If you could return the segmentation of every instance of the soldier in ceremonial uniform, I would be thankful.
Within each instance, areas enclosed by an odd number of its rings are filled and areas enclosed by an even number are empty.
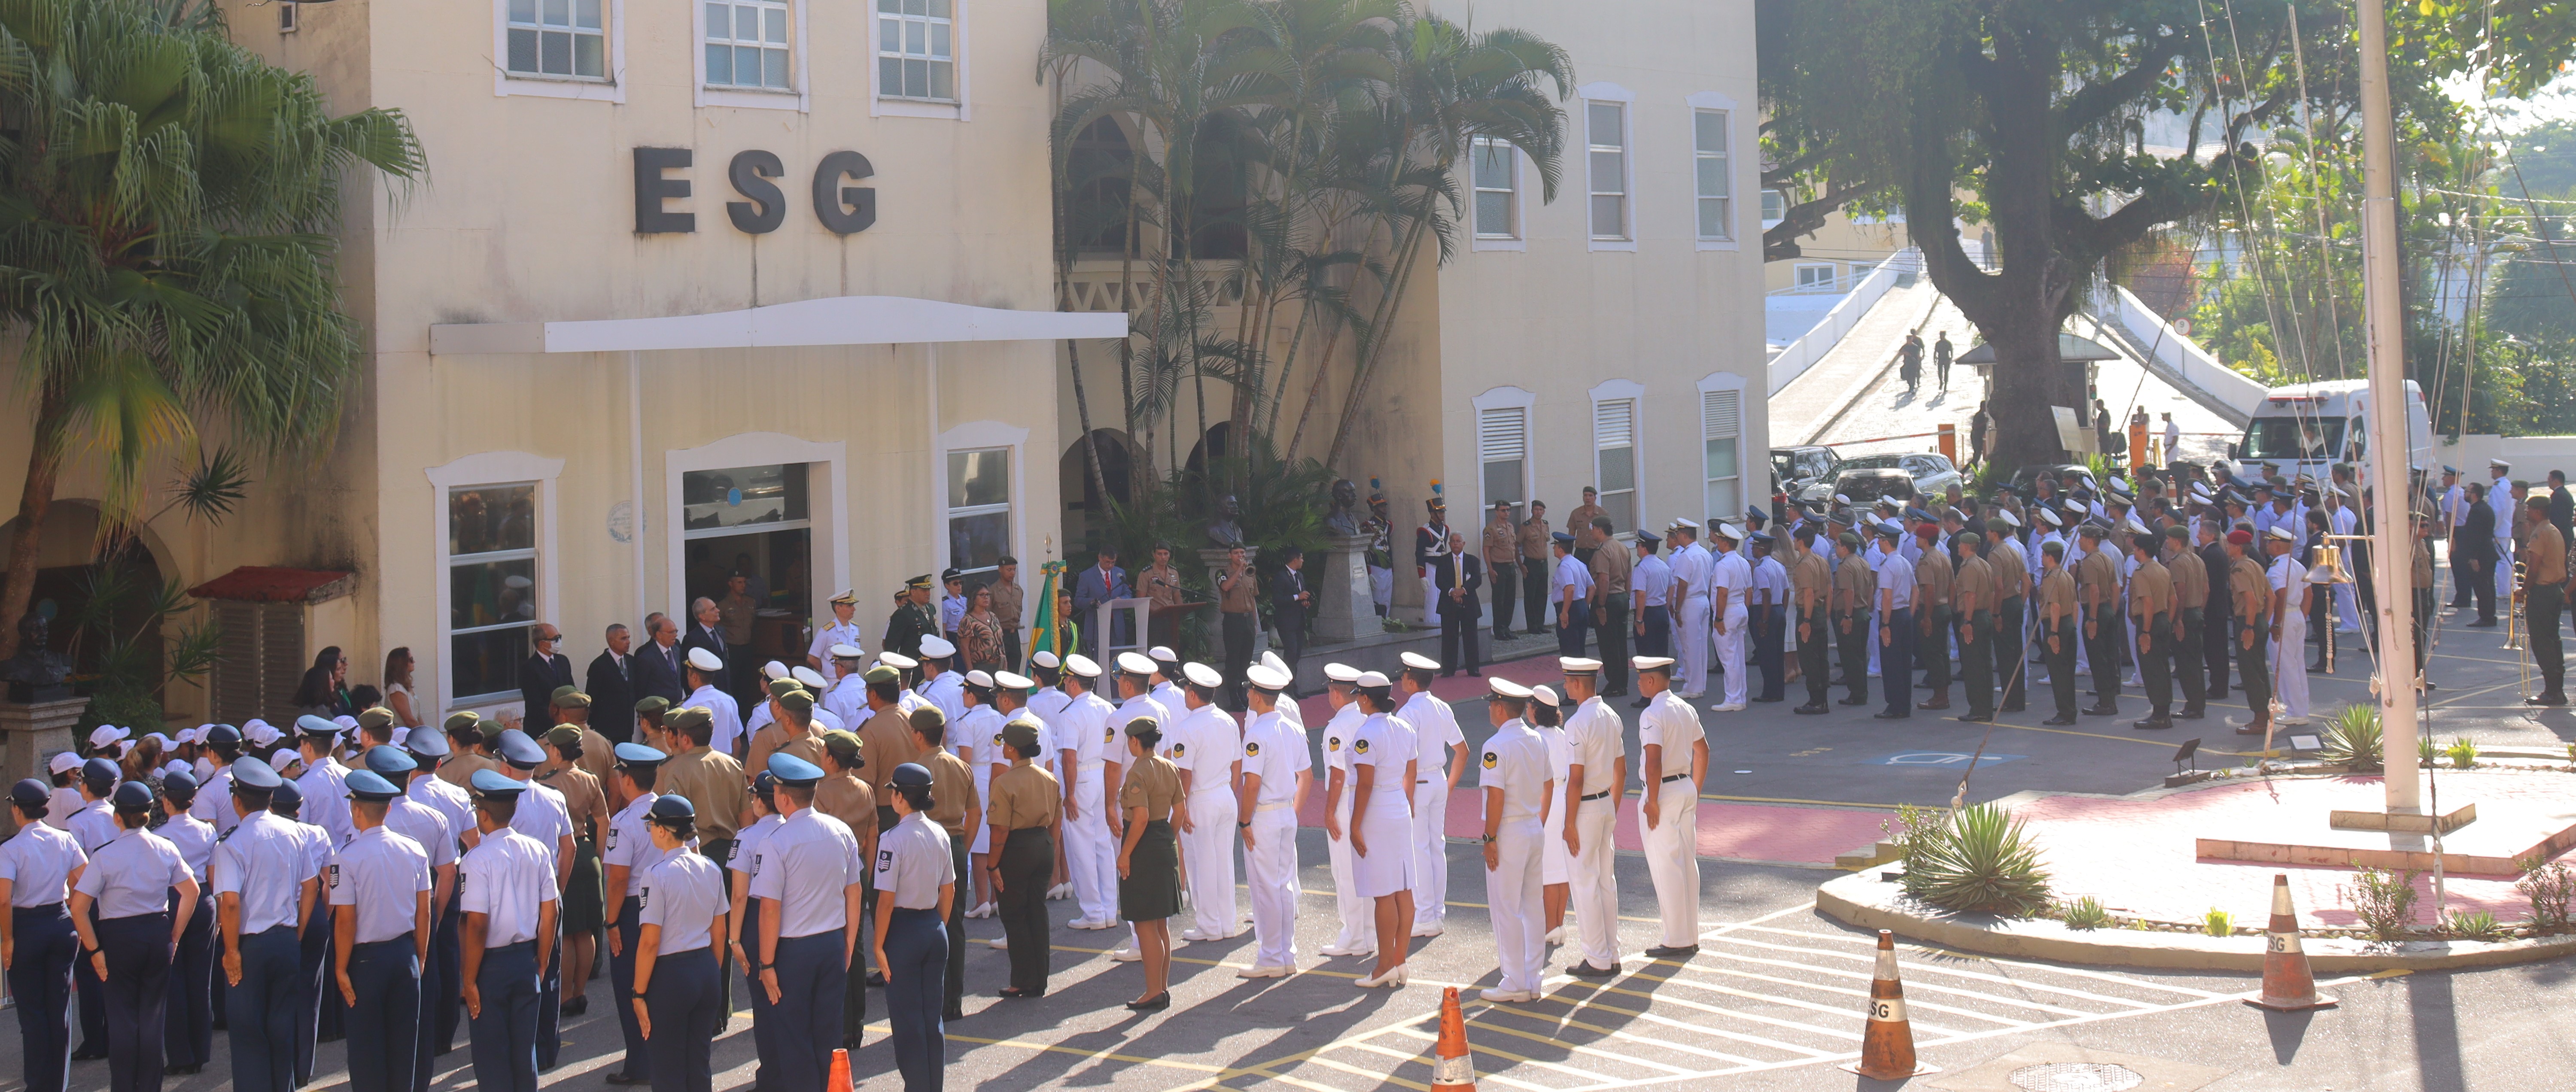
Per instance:
[[[937,709],[915,710],[909,718],[915,738],[918,764],[932,775],[936,803],[927,809],[928,819],[948,834],[948,847],[956,856],[949,873],[954,877],[967,876],[972,831],[984,825],[982,805],[972,772],[964,761],[946,747],[947,720]],[[953,900],[941,909],[946,916],[946,989],[943,1013],[950,1019],[962,1019],[965,902]]]
[[[818,670],[828,670],[828,666],[838,654],[833,646],[846,646],[853,651],[851,659],[863,654],[863,633],[854,621],[858,593],[853,589],[845,589],[829,600],[834,621],[816,629],[806,654],[806,664]]]
[[[1597,534],[1594,529],[1594,519],[1607,517],[1606,510],[1597,503],[1598,493],[1594,487],[1586,486],[1581,491],[1582,503],[1569,513],[1564,526],[1576,539],[1574,554],[1580,562],[1589,566],[1596,551],[1606,538],[1606,534]]]
[[[46,822],[51,792],[46,782],[29,777],[13,786],[10,799],[19,823],[18,833],[0,844],[0,895],[9,905],[8,917],[0,926],[0,940],[9,946],[8,980],[18,1013],[25,1088],[30,1092],[64,1092],[71,1048],[67,1010],[72,998],[72,978],[79,939],[65,909],[72,885],[88,860],[72,836]]]
[[[1097,692],[1101,670],[1090,658],[1075,654],[1061,660],[1064,704],[1053,713],[1041,714],[1053,732],[1059,768],[1067,772],[1060,836],[1079,911],[1067,927],[1081,931],[1117,928],[1117,836],[1114,787],[1127,757],[1111,718],[1115,708]]]
[[[1310,782],[1311,759],[1302,730],[1282,714],[1281,694],[1294,681],[1285,671],[1265,664],[1248,669],[1248,702],[1252,718],[1243,733],[1235,823],[1243,842],[1247,885],[1258,943],[1251,967],[1237,971],[1241,978],[1285,977],[1296,970],[1295,926],[1298,895],[1297,876],[1296,809]]]
[[[1863,548],[1861,536],[1851,530],[1838,533],[1832,575],[1831,609],[1835,624],[1834,642],[1839,650],[1844,684],[1850,693],[1839,704],[1864,705],[1869,701],[1868,644],[1870,606],[1876,598],[1875,575],[1858,552]]]
[[[2207,695],[2203,671],[2203,650],[2199,636],[2206,620],[2204,605],[2208,600],[2208,579],[2199,555],[2190,548],[2190,532],[2179,523],[2165,528],[2164,565],[2174,584],[2174,627],[2168,639],[2174,666],[2173,672],[2185,704],[2175,716],[2181,719],[2204,719]]]
[[[822,755],[822,731],[815,723],[816,700],[813,694],[793,679],[773,681],[770,685],[770,702],[774,720],[755,734],[749,746],[745,769],[763,769],[770,753],[786,751],[810,762],[819,763]]]
[[[2231,600],[2229,645],[2237,661],[2237,671],[2251,715],[2248,722],[2236,729],[2239,735],[2266,735],[2271,721],[2272,692],[2267,642],[2269,637],[2271,598],[2264,566],[2253,558],[2254,534],[2249,530],[2239,527],[2228,532],[2225,542],[2229,562],[2227,585]]]
[[[1628,695],[1628,662],[1631,627],[1633,553],[1613,540],[1613,529],[1606,513],[1591,518],[1591,541],[1596,548],[1587,560],[1593,584],[1591,594],[1600,647],[1607,677],[1602,696],[1620,697]],[[1740,692],[1742,684],[1730,679],[1730,690]]]
[[[1877,533],[1879,548],[1875,601],[1878,642],[1882,653],[1881,685],[1886,706],[1873,716],[1877,719],[1908,719],[1914,706],[1912,664],[1915,642],[1915,610],[1918,591],[1911,563],[1900,553],[1901,528],[1892,522],[1881,524]]]
[[[333,907],[337,1002],[343,1004],[351,1087],[356,1092],[409,1092],[416,1088],[421,996],[420,973],[432,937],[434,883],[427,848],[386,825],[386,815],[401,790],[371,769],[350,772],[345,781],[353,803],[351,814],[356,833],[329,865],[329,903]]]
[[[773,754],[768,772],[777,777],[776,799],[784,821],[767,837],[749,893],[760,901],[761,931],[752,955],[778,1021],[775,1064],[780,1089],[816,1089],[824,1086],[833,1051],[845,1041],[843,1024],[846,984],[860,939],[863,855],[854,833],[842,822],[813,808],[816,786],[825,776],[823,769],[789,754]]]
[[[1833,603],[1836,592],[1830,565],[1815,547],[1818,530],[1812,523],[1800,526],[1791,537],[1797,544],[1790,570],[1792,615],[1799,672],[1807,688],[1808,700],[1793,711],[1806,716],[1830,712],[1831,667],[1827,658],[1829,633],[1834,627]]]
[[[1547,620],[1552,606],[1546,601],[1551,577],[1556,562],[1552,550],[1552,536],[1544,502],[1532,500],[1528,518],[1520,522],[1516,530],[1516,540],[1520,562],[1521,594],[1525,633],[1540,634],[1548,632]]]
[[[567,969],[563,980],[571,995],[562,1000],[562,1014],[577,1016],[587,1012],[586,985],[596,957],[596,939],[605,918],[599,848],[610,814],[606,790],[589,767],[597,763],[588,749],[595,739],[601,754],[614,762],[607,740],[577,724],[565,723],[543,733],[548,762],[542,764],[535,780],[561,795],[574,831],[574,862],[563,891],[563,939]]]
[[[1698,951],[1700,882],[1697,848],[1699,786],[1706,782],[1708,747],[1696,710],[1670,691],[1673,661],[1664,657],[1638,657],[1635,663],[1641,688],[1650,702],[1639,718],[1641,803],[1639,809],[1643,847],[1660,910],[1663,940],[1645,953],[1657,959],[1685,959]]]
[[[1041,752],[1041,723],[1025,711],[1002,726],[1001,739],[1010,765],[990,780],[989,844],[995,847],[989,869],[1009,950],[1011,984],[1000,991],[1000,997],[1031,1000],[1046,994],[1051,955],[1044,901],[1055,858],[1054,843],[1065,810],[1058,781],[1033,761]]]
[[[302,960],[299,927],[319,899],[318,864],[297,824],[272,812],[273,797],[285,782],[258,758],[243,758],[229,767],[236,826],[221,838],[209,863],[221,919],[228,1033],[233,1069],[233,1087],[248,1092],[290,1092],[295,1086],[297,1012],[293,1003]]]
[[[1983,520],[1963,520],[1963,532],[1955,541],[1960,556],[1953,578],[1953,620],[1957,625],[1961,651],[1961,674],[1968,711],[1957,719],[1969,722],[1990,722],[1995,714],[1995,614],[2000,598],[1991,567],[1983,555],[1986,544]]]
[[[929,813],[938,806],[932,771],[914,763],[897,766],[888,780],[895,788],[896,809],[903,819],[880,840],[873,871],[879,896],[871,934],[879,965],[886,970],[889,1018],[898,1064],[906,1092],[936,1092],[943,1086],[944,1032],[941,1011],[951,962],[947,953],[956,923],[955,861],[951,833]]]
[[[727,754],[711,749],[712,720],[707,709],[690,707],[667,714],[665,740],[673,745],[669,758],[661,765],[657,780],[660,793],[689,799],[695,810],[695,824],[700,843],[699,852],[721,866],[730,863],[735,849],[735,836],[749,808],[747,778],[740,764]],[[729,992],[733,972],[728,952],[721,976]]]
[[[209,871],[210,858],[218,835],[213,826],[191,815],[199,784],[193,773],[173,767],[163,773],[161,808],[165,818],[155,832],[177,848],[200,887],[200,897],[172,959],[165,1016],[165,1045],[167,1073],[175,1076],[197,1074],[211,1058],[214,994],[212,989],[213,935],[216,915]]]
[[[840,821],[849,828],[862,850],[862,860],[872,860],[880,832],[875,789],[860,774],[867,765],[864,746],[857,735],[842,730],[825,736],[825,759],[819,764],[827,775],[814,786],[813,809]],[[864,960],[872,949],[862,943],[845,979],[845,1000],[843,1026],[844,1047],[858,1049],[866,1021],[866,989],[872,985],[882,985],[882,979],[871,982]],[[872,899],[874,892],[863,882],[866,894]]]
[[[1487,712],[1495,730],[1482,745],[1479,780],[1483,799],[1482,851],[1487,883],[1487,898],[1498,950],[1500,974],[1496,985],[1481,992],[1482,999],[1493,1004],[1535,1002],[1543,985],[1545,957],[1543,840],[1556,786],[1547,745],[1527,723],[1531,689],[1498,676],[1488,681]]]
[[[543,970],[552,960],[560,900],[554,849],[512,827],[529,784],[490,770],[477,771],[468,787],[475,805],[480,841],[460,865],[460,900],[464,913],[463,994],[472,1029],[474,1077],[478,1089],[496,1092],[534,1092],[537,1087],[539,1009]]]
[[[2088,716],[2117,716],[2117,700],[2120,688],[2118,640],[2122,627],[2117,613],[2119,580],[2118,565],[2104,545],[2110,531],[2099,523],[2087,522],[2080,531],[2085,555],[2077,567],[2079,602],[2082,608],[2085,656],[2093,682],[2096,705],[2083,711]]]
[[[882,650],[909,656],[917,655],[922,637],[938,635],[940,626],[937,615],[929,600],[931,584],[929,574],[924,574],[908,580],[901,592],[901,599],[888,619]]]
[[[2170,574],[2156,556],[2164,536],[2148,533],[2131,534],[2129,544],[2136,567],[2129,580],[2128,599],[2129,615],[2136,622],[2138,665],[2151,708],[2150,717],[2132,724],[2137,729],[2162,729],[2171,728],[2172,668],[2174,650],[2178,647],[2174,622],[2176,591]]]
[[[145,782],[128,781],[116,786],[108,799],[120,833],[94,850],[71,887],[68,910],[85,952],[75,973],[94,975],[103,985],[111,1092],[142,1092],[160,1089],[165,1071],[166,1003],[172,953],[200,903],[200,887],[176,846],[145,828],[155,810],[156,795]],[[171,907],[172,892],[178,893],[175,919]]]
[[[2048,541],[2040,544],[2043,568],[2040,590],[2039,618],[2041,650],[2046,659],[2048,678],[2055,704],[2055,715],[2043,723],[2053,726],[2073,725],[2077,718],[2074,664],[2078,640],[2075,625],[2077,614],[2077,588],[2073,577],[2065,565],[2065,544],[2061,541]]]
[[[2524,564],[2523,590],[2530,649],[2543,687],[2540,693],[2525,699],[2525,704],[2539,706],[2562,706],[2568,703],[2563,691],[2564,660],[2559,618],[2566,603],[2567,543],[2558,526],[2549,519],[2547,495],[2534,495],[2525,502],[2530,527],[2520,559]]]
[[[1927,519],[1913,525],[1918,556],[1912,564],[1916,590],[1914,623],[1917,641],[1913,657],[1924,669],[1923,687],[1932,695],[1915,706],[1926,711],[1950,709],[1951,663],[1949,649],[1954,630],[1952,623],[1952,589],[1954,566],[1949,553],[1938,544],[1940,524]]]
[[[1624,791],[1629,762],[1624,750],[1624,723],[1600,698],[1598,688],[1599,660],[1560,657],[1566,695],[1580,704],[1564,721],[1565,741],[1573,754],[1561,792],[1567,817],[1563,838],[1570,858],[1570,903],[1580,931],[1582,958],[1567,972],[1583,978],[1609,978],[1618,974],[1615,822],[1618,796]]]
[[[2032,583],[2027,557],[2016,535],[2020,521],[2008,510],[1999,510],[1988,524],[1989,547],[1985,556],[1996,583],[1994,660],[2002,695],[1997,711],[2002,713],[2021,712],[2025,707],[2026,643],[2024,639],[2027,599]]]

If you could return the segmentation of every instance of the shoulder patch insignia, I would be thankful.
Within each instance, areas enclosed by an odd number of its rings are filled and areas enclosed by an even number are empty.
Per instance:
[[[1257,756],[1260,752],[1260,744],[1256,741],[1247,741],[1245,744],[1245,753],[1249,756]]]
[[[1369,748],[1369,741],[1365,739],[1361,739],[1354,742],[1353,748],[1356,753],[1365,754]]]
[[[1483,753],[1482,763],[1483,767],[1490,770],[1498,767],[1498,752],[1489,750]]]

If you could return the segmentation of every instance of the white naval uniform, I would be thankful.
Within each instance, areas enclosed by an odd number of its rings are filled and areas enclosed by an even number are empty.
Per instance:
[[[2338,629],[2342,632],[2359,632],[2362,622],[2356,591],[2359,583],[2333,584]],[[2329,512],[2331,534],[2348,535],[2353,534],[2357,521],[2355,510],[2349,507],[2338,507]],[[2361,578],[2368,579],[2370,575],[2365,573]]]
[[[1549,778],[1555,785],[1554,801],[1544,816],[1544,847],[1541,857],[1542,881],[1547,886],[1568,885],[1571,875],[1571,856],[1564,843],[1563,833],[1570,814],[1562,799],[1562,791],[1567,781],[1574,752],[1561,725],[1542,726],[1532,725],[1545,745],[1549,762]]]
[[[1426,690],[1413,695],[1395,714],[1415,731],[1416,768],[1412,815],[1414,926],[1436,928],[1445,918],[1447,881],[1447,848],[1446,823],[1450,793],[1449,772],[1445,766],[1452,748],[1466,742],[1450,707]]]
[[[964,676],[956,670],[943,671],[935,678],[927,679],[914,689],[923,698],[942,711],[946,724],[954,725],[964,721],[966,714],[964,703]]]
[[[1722,618],[1725,631],[1714,636],[1717,655],[1724,675],[1721,705],[1742,706],[1747,703],[1747,662],[1746,637],[1747,607],[1754,583],[1752,571],[1740,547],[1721,552],[1711,565],[1710,587],[1728,589],[1728,601]]]
[[[1374,911],[1370,901],[1358,894],[1349,834],[1352,829],[1353,778],[1350,764],[1351,746],[1365,716],[1356,700],[1336,711],[1323,728],[1323,748],[1327,777],[1336,770],[1345,777],[1342,792],[1331,804],[1332,817],[1342,830],[1341,838],[1328,837],[1328,860],[1341,927],[1328,948],[1348,952],[1367,952],[1375,947]]]
[[[817,629],[807,651],[808,657],[828,666],[834,659],[829,650],[836,644],[845,644],[864,653],[865,649],[862,633],[856,622],[835,622]]]
[[[2496,600],[2500,603],[2510,603],[2513,590],[2514,549],[2513,516],[2517,502],[2511,497],[2511,480],[2509,474],[2504,477],[2491,479],[2484,503],[2495,512],[2494,539],[2496,548],[2495,555],[2500,560],[2495,566]]]
[[[1708,549],[1696,540],[1674,553],[1668,565],[1671,579],[1686,583],[1686,593],[1673,614],[1677,628],[1676,653],[1676,687],[1687,697],[1696,697],[1705,692],[1708,680],[1711,627],[1710,571],[1712,560]]]
[[[1253,963],[1258,967],[1294,967],[1296,962],[1295,929],[1298,892],[1297,818],[1294,806],[1298,776],[1312,766],[1302,733],[1276,710],[1256,717],[1245,732],[1242,747],[1243,774],[1261,778],[1249,826],[1251,841],[1244,848],[1245,870],[1258,946]]]
[[[1700,872],[1696,854],[1698,787],[1690,777],[1696,746],[1705,738],[1694,707],[1669,691],[1656,696],[1639,715],[1640,746],[1659,745],[1660,768],[1640,770],[1641,783],[1651,778],[1659,782],[1657,823],[1648,827],[1640,820],[1643,848],[1660,908],[1664,946],[1685,948],[1699,943]]]
[[[741,716],[738,705],[732,697],[710,684],[698,688],[681,703],[682,707],[704,707],[710,711],[712,732],[709,747],[719,753],[732,754],[735,743],[744,736]]]
[[[1618,899],[1614,835],[1621,784],[1613,764],[1624,757],[1624,723],[1616,712],[1595,697],[1585,699],[1566,720],[1566,735],[1573,752],[1572,764],[1584,767],[1575,814],[1569,817],[1581,843],[1571,860],[1571,889],[1567,906],[1577,914],[1583,958],[1595,967],[1618,967],[1617,939]]]
[[[978,801],[989,801],[993,765],[998,758],[1006,768],[1010,761],[1002,744],[1001,733],[1004,719],[995,707],[979,704],[967,710],[966,715],[943,733],[943,741],[968,767],[974,779]],[[977,825],[968,851],[973,854],[990,853],[990,823]]]
[[[2307,614],[2299,605],[2302,590],[2309,588],[2306,569],[2293,553],[2274,558],[2266,572],[2271,589],[2284,592],[2283,608],[2274,615],[2280,637],[2272,643],[2272,673],[2276,702],[2281,706],[2280,725],[2306,724],[2309,716],[2309,683],[2304,649]]]
[[[1186,844],[1187,877],[1196,929],[1185,930],[1183,940],[1223,940],[1240,932],[1235,894],[1235,864],[1237,800],[1234,789],[1234,765],[1241,755],[1241,737],[1235,720],[1219,706],[1208,704],[1184,713],[1171,738],[1170,760],[1192,775],[1187,803],[1192,829],[1180,836]]]
[[[1480,760],[1479,788],[1501,791],[1500,821],[1496,831],[1497,866],[1486,869],[1488,911],[1496,938],[1500,968],[1498,991],[1539,993],[1545,965],[1545,941],[1542,849],[1553,781],[1547,743],[1521,719],[1515,718],[1496,730],[1484,744]],[[1494,805],[1492,793],[1483,793],[1487,807]]]
[[[1111,722],[1112,706],[1095,692],[1087,692],[1070,700],[1048,720],[1061,749],[1074,751],[1075,768],[1068,782],[1074,818],[1062,824],[1068,875],[1075,888],[1079,922],[1106,927],[1119,922],[1118,903],[1117,844],[1110,831],[1104,797],[1106,761],[1118,761],[1124,768],[1129,758],[1121,742],[1119,728]]]
[[[1369,899],[1388,897],[1412,889],[1413,847],[1410,840],[1412,821],[1406,781],[1407,767],[1417,760],[1413,729],[1398,716],[1369,713],[1362,722],[1351,744],[1354,785],[1359,766],[1372,766],[1372,791],[1365,810],[1356,814],[1354,830],[1364,837],[1354,852],[1354,880],[1360,894]],[[1403,938],[1386,938],[1401,945]]]

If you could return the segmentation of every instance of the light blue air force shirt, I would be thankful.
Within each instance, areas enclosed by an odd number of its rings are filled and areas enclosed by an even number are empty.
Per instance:
[[[462,858],[458,883],[459,909],[464,912],[487,915],[485,944],[486,950],[535,939],[541,905],[559,900],[552,849],[517,831],[505,829],[488,833],[476,848]]]
[[[428,853],[419,843],[382,825],[358,832],[336,855],[327,872],[328,901],[333,907],[354,906],[356,917],[356,943],[374,943],[409,935],[417,925],[418,896],[433,889]]]
[[[96,902],[96,915],[101,921],[168,912],[170,890],[194,879],[177,849],[166,840],[146,829],[130,829],[91,855],[91,860],[72,889],[91,896]]]
[[[730,910],[722,869],[711,860],[683,846],[666,852],[642,874],[647,881],[641,895],[640,924],[661,926],[657,954],[665,956],[709,947],[714,917]]]
[[[73,872],[86,865],[88,858],[70,834],[38,821],[21,826],[19,833],[0,845],[0,878],[12,881],[10,901],[12,908],[30,908],[66,902]]]
[[[302,883],[317,876],[306,837],[294,822],[262,809],[246,817],[218,841],[209,866],[217,893],[239,896],[240,928],[245,937],[296,923]]]

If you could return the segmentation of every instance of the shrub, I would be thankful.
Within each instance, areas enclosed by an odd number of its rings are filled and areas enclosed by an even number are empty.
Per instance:
[[[2570,927],[2570,895],[2576,895],[2576,873],[2563,863],[2545,862],[2535,857],[2518,862],[2524,875],[2515,883],[2516,890],[2526,896],[2531,908],[2530,924],[2534,932],[2543,934],[2567,931]]]
[[[2475,743],[2464,735],[2456,738],[2444,750],[2445,756],[2449,758],[2457,769],[2468,769],[2473,767],[2479,751]]]
[[[2229,912],[2213,907],[2206,912],[2202,930],[2209,936],[2222,938],[2232,936],[2234,932],[2232,916]]]
[[[2049,875],[2039,864],[2035,845],[2028,840],[2024,823],[1999,806],[1991,803],[1961,809],[1950,819],[1945,836],[1922,845],[1909,860],[1904,882],[1907,893],[1952,911],[1989,913],[2009,917],[2031,917],[2049,904]]]
[[[2411,870],[2400,875],[2387,870],[2364,867],[2357,870],[2354,887],[2343,889],[2344,896],[2373,937],[2382,940],[2397,940],[2412,923],[2412,908],[2418,896],[2412,884],[2420,873]]]
[[[2098,898],[2089,895],[2060,905],[2060,918],[2066,926],[2072,929],[2088,931],[2103,928],[2111,923],[2111,917]]]
[[[1947,814],[1941,809],[1910,804],[1899,804],[1895,818],[1880,823],[1882,832],[1898,847],[1900,859],[1912,859],[1922,848],[1947,837]]]
[[[2452,911],[2446,923],[2446,931],[2455,936],[2483,940],[2496,939],[2502,935],[2503,929],[2491,912],[2481,911],[2472,912]]]
[[[2383,738],[2379,709],[2374,705],[2355,705],[2345,707],[2329,721],[2321,755],[2326,761],[2345,765],[2355,773],[2380,770],[2383,763]]]
[[[2428,768],[2434,765],[2439,753],[2436,743],[2428,736],[2418,738],[2418,753],[2419,765]]]

